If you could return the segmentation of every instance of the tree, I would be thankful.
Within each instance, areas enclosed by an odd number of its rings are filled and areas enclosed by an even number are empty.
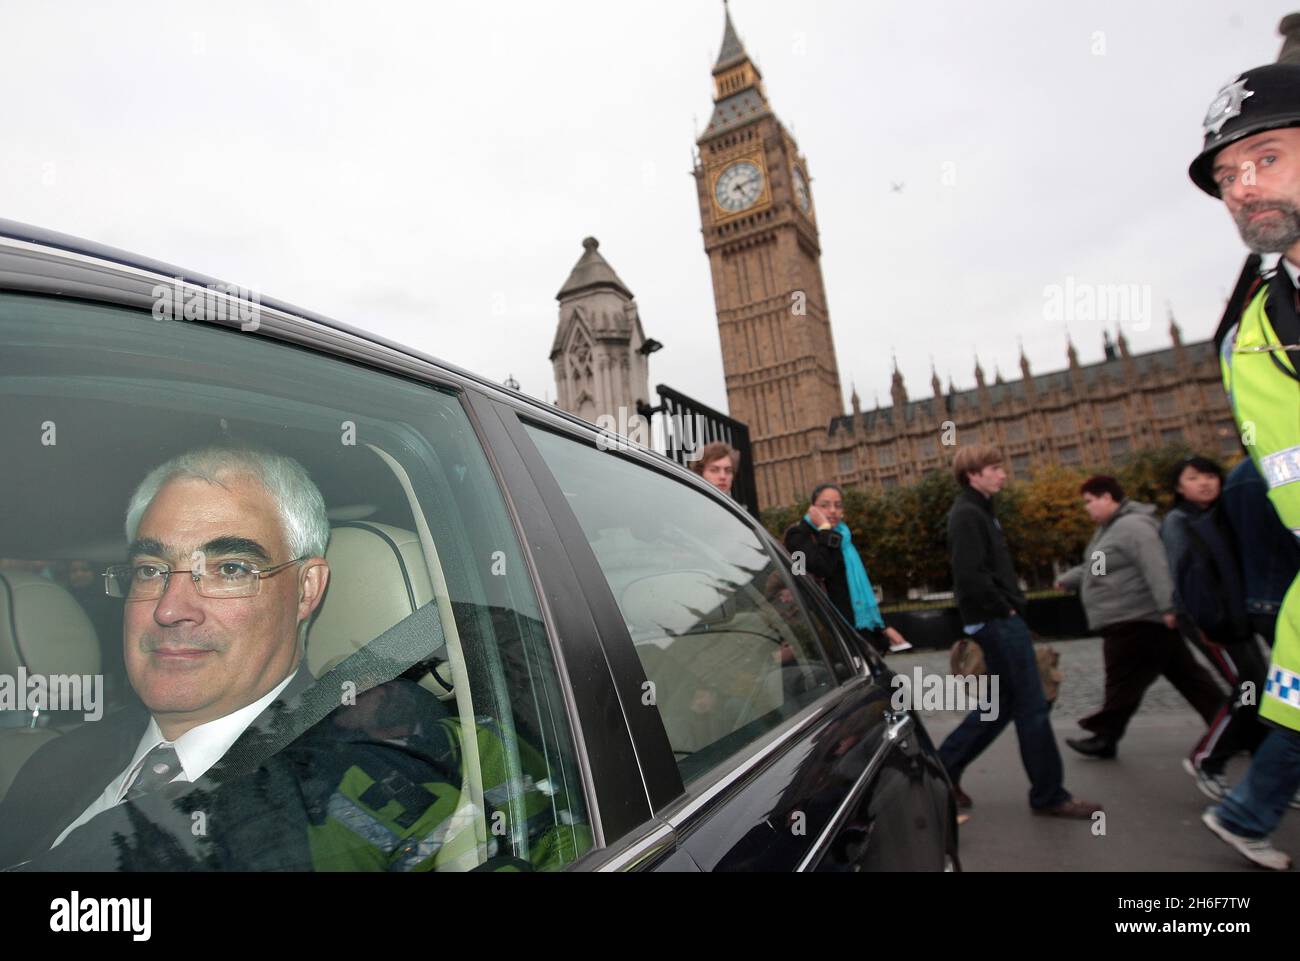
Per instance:
[[[1076,562],[1093,531],[1093,525],[1083,508],[1079,488],[1085,476],[1082,471],[1057,465],[1048,465],[1034,472],[1027,481],[1008,486],[998,504],[998,515],[1019,572],[1032,587],[1050,586],[1054,579],[1052,565],[1056,561]]]
[[[1138,451],[1125,460],[1115,474],[1127,496],[1135,500],[1155,504],[1162,515],[1173,505],[1172,475],[1177,463],[1192,455],[1194,451],[1183,443]],[[1240,461],[1242,454],[1236,453],[1222,463],[1225,473]]]
[[[914,586],[923,586],[933,590],[943,590],[951,588],[952,576],[947,537],[947,516],[960,491],[960,487],[951,471],[935,470],[927,473],[915,487],[918,495],[916,535],[916,557],[913,569]]]
[[[888,595],[905,594],[909,586],[914,586],[913,571],[917,562],[916,523],[919,502],[912,487],[895,487],[877,492],[866,500],[861,526],[854,528],[854,539],[872,580]]]
[[[796,504],[769,508],[761,511],[760,516],[761,521],[765,527],[778,541],[782,540],[785,531],[802,517],[805,509],[804,505]]]

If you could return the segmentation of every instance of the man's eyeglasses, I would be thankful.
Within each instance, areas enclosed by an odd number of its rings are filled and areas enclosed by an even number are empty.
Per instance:
[[[268,568],[262,568],[243,560],[218,560],[191,570],[172,570],[162,564],[141,563],[110,566],[104,573],[105,591],[108,596],[134,600],[155,599],[161,597],[166,589],[170,576],[174,574],[189,574],[200,596],[211,598],[230,598],[254,596],[259,593],[262,579],[304,560],[305,556]]]

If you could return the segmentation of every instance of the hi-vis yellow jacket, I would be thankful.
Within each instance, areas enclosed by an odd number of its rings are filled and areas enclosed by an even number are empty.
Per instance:
[[[1223,341],[1220,358],[1223,378],[1245,447],[1269,486],[1269,497],[1284,525],[1300,538],[1300,379],[1297,375],[1300,347],[1281,343],[1265,309],[1270,286],[1265,282],[1252,297],[1239,322]],[[1300,576],[1291,585],[1280,608],[1269,673],[1259,704],[1259,716],[1282,727],[1300,731]]]

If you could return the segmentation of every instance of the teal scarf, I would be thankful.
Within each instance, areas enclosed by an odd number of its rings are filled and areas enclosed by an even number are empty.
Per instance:
[[[841,549],[844,561],[848,586],[853,609],[854,626],[860,630],[881,630],[885,626],[876,600],[875,593],[859,554],[852,543],[850,530],[844,522],[840,522],[833,530],[841,536]],[[816,526],[806,514],[803,518],[816,530]]]

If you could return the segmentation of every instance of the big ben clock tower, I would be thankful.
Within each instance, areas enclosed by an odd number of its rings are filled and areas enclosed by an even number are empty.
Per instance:
[[[840,383],[820,265],[820,246],[806,160],[767,102],[760,72],[744,51],[727,10],[722,48],[713,70],[715,107],[710,122],[699,139],[695,170],[705,250],[710,261],[730,415],[749,424],[760,505],[766,507],[792,503],[806,496],[813,485],[832,473],[821,466],[819,451],[832,418],[843,414]]]

